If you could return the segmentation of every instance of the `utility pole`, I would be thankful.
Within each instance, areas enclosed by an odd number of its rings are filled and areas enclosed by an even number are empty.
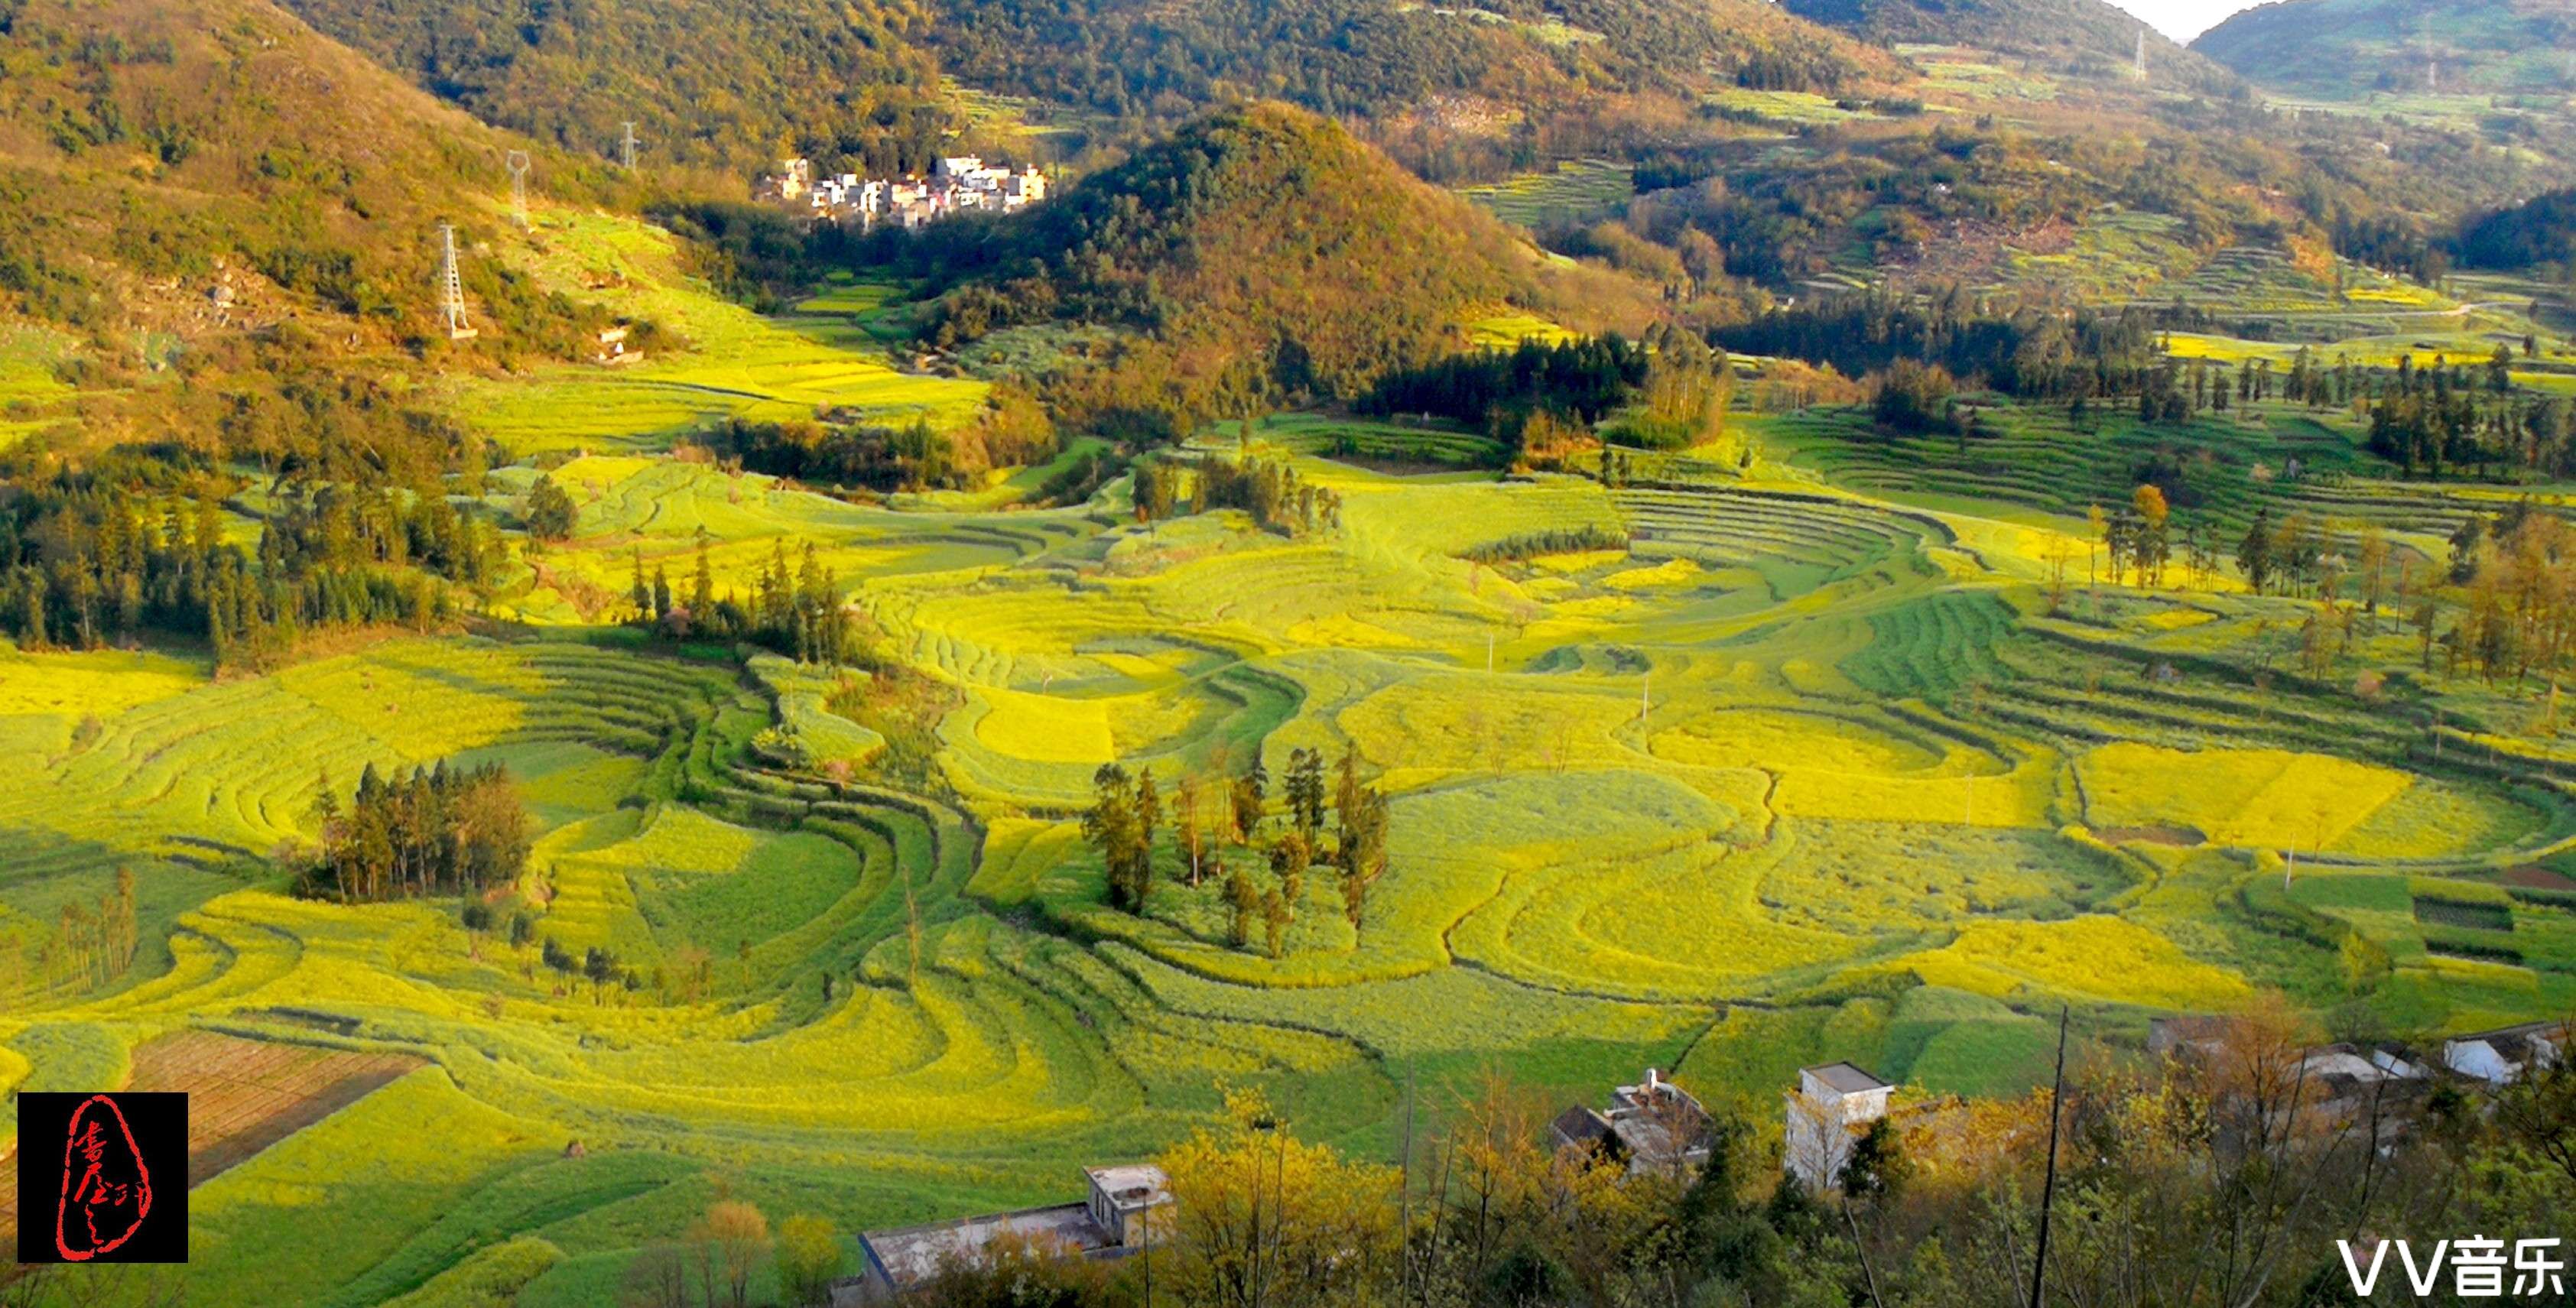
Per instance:
[[[2064,1061],[2070,1007],[2062,1004],[2060,1030],[2051,1100],[2051,1119],[2042,1204],[2039,1218],[2029,1308],[2043,1308],[2044,1279],[2053,1205],[2053,1192],[2056,1179],[2062,1105]]]
[[[513,220],[524,233],[530,226],[527,198],[527,180],[533,161],[526,151],[510,150],[504,160],[511,182]]]
[[[479,334],[467,318],[453,226],[443,221],[440,225],[441,253],[440,284],[443,315],[450,340],[472,339]]]

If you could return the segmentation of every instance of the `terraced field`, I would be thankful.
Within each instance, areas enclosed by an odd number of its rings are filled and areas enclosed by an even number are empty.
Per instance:
[[[2085,505],[2124,501],[2130,467],[2172,457],[2196,494],[2176,511],[2231,534],[2260,509],[2382,529],[2420,561],[2489,497],[2382,481],[2337,424],[2285,411],[2175,430],[1998,408],[1979,442],[1888,440],[1844,410],[1743,419],[1759,464],[1659,455],[1628,485],[1482,468],[1498,451],[1472,434],[1311,414],[1261,424],[1252,440],[1342,499],[1339,530],[1290,537],[1231,511],[1137,523],[1120,482],[1074,509],[993,511],[969,495],[866,506],[673,458],[592,452],[551,468],[580,510],[572,540],[522,557],[480,633],[391,634],[265,675],[216,678],[185,653],[6,654],[0,678],[0,1089],[136,1082],[174,1046],[352,1060],[399,1075],[201,1185],[192,1298],[353,1305],[498,1278],[535,1306],[608,1301],[635,1250],[727,1193],[857,1229],[1061,1198],[1077,1166],[1150,1154],[1209,1118],[1221,1083],[1262,1086],[1305,1132],[1368,1155],[1392,1148],[1408,1083],[1437,1094],[1499,1066],[1548,1097],[1586,1098],[1650,1065],[1760,1115],[1798,1064],[1850,1057],[1930,1093],[2015,1094],[2043,1075],[2058,1004],[2092,1041],[2132,1049],[2151,1015],[2238,1006],[2264,990],[2426,1032],[2555,1011],[2576,1000],[2576,906],[2550,886],[2576,845],[2564,750],[2536,696],[2424,669],[2402,623],[2364,624],[2330,677],[2295,675],[2280,652],[2317,601],[2250,594],[2228,575],[2154,590],[2084,580]],[[1349,753],[1390,798],[1390,863],[1353,923],[1326,868],[1297,887],[1279,954],[1233,944],[1226,909],[1166,824],[1142,911],[1115,911],[1079,817],[1101,763],[1152,770],[1167,804],[1264,762],[1274,832],[1291,750]],[[468,935],[455,900],[353,906],[291,898],[277,861],[314,838],[321,789],[435,759],[505,763],[536,816],[529,875],[494,901],[564,948],[613,950],[634,987],[554,976],[504,934]],[[833,670],[748,651],[676,649],[615,626],[635,561],[684,579],[703,541],[718,587],[738,590],[779,549],[812,545],[870,632],[867,666]],[[136,873],[137,959],[103,983],[39,956],[122,867]],[[301,1230],[317,1200],[363,1215],[326,1251]],[[789,727],[814,765],[785,771],[754,740]],[[1214,851],[1283,895],[1261,851],[1215,837]],[[1235,457],[1232,424],[1193,440],[1192,457]],[[496,472],[492,503],[515,502],[538,469]],[[1593,548],[1530,553],[1550,532]]]

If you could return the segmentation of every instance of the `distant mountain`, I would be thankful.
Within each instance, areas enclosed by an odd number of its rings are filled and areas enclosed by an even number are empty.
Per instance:
[[[742,171],[776,160],[783,149],[869,172],[926,167],[935,145],[957,125],[932,58],[901,35],[928,25],[928,17],[904,3],[854,5],[840,0],[282,0],[314,25],[486,120],[594,157],[613,157],[627,121],[635,121],[646,157],[657,163]]]
[[[1121,125],[1169,126],[1226,103],[1262,96],[1355,122],[1365,135],[1437,181],[1471,170],[1487,175],[1589,153],[1630,154],[1671,133],[1683,110],[1714,89],[1743,86],[1836,93],[1900,75],[1887,52],[1801,21],[1760,0],[1561,0],[1541,7],[1512,0],[1429,5],[1407,0],[933,0],[939,19],[927,38],[955,74],[983,87],[1070,105]]]
[[[2150,82],[2205,91],[2224,91],[2232,80],[2223,70],[2148,28],[2141,20],[2103,0],[1784,0],[1789,13],[1879,42],[1957,45],[2048,61],[2062,68],[2109,75],[2132,64],[2141,32],[2145,33]]]
[[[2433,5],[2422,0],[2285,0],[2236,14],[2195,40],[2192,47],[2265,87],[2337,100],[2374,92],[2410,93],[2428,90],[2461,93],[2562,95],[2576,88],[2576,8],[2533,0],[2471,0]]]
[[[1207,410],[1225,397],[1350,396],[1384,373],[1459,347],[1461,321],[1477,309],[1545,300],[1538,254],[1481,210],[1420,181],[1328,119],[1271,101],[1199,118],[1024,215],[949,237],[947,289],[931,326],[940,344],[955,344],[1007,326],[1076,322],[1122,328],[1136,344],[1115,371],[1118,393],[1097,397],[1096,408],[1124,404]]]

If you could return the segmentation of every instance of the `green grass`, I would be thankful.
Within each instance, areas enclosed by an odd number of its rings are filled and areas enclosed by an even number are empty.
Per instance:
[[[685,348],[614,369],[585,364],[546,365],[525,376],[462,383],[451,400],[455,414],[522,455],[564,449],[656,449],[722,418],[782,421],[835,412],[892,424],[923,417],[943,426],[970,418],[982,403],[983,383],[901,372],[866,327],[873,315],[887,311],[888,290],[856,283],[832,289],[791,317],[771,321],[718,298],[682,270],[672,236],[634,221],[597,214],[548,212],[525,248],[504,252],[547,287],[581,295],[626,315],[651,320],[685,342]]]

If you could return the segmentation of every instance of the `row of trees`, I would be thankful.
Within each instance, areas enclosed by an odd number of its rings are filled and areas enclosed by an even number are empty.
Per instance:
[[[506,770],[498,763],[452,768],[444,759],[434,766],[387,780],[369,763],[345,807],[325,777],[315,807],[322,838],[319,854],[298,876],[297,893],[352,902],[478,892],[515,881],[524,870],[530,847],[527,815]]]
[[[1360,927],[1369,886],[1387,869],[1389,801],[1375,786],[1362,780],[1356,752],[1346,748],[1327,783],[1322,753],[1301,747],[1291,751],[1282,789],[1286,811],[1280,831],[1267,833],[1270,776],[1257,755],[1243,775],[1208,780],[1186,773],[1179,778],[1168,815],[1163,794],[1149,767],[1131,774],[1118,763],[1104,764],[1094,775],[1094,799],[1081,821],[1084,837],[1102,857],[1112,907],[1141,914],[1154,884],[1154,847],[1168,817],[1172,830],[1171,845],[1191,889],[1215,880],[1230,914],[1230,941],[1239,948],[1251,946],[1257,923],[1267,951],[1274,959],[1284,952],[1284,933],[1304,900],[1306,874],[1318,865],[1332,869],[1338,882],[1344,915],[1354,932]],[[1258,861],[1229,863],[1226,847],[1256,850]],[[1267,867],[1272,884],[1264,888],[1254,880],[1253,866]],[[1333,821],[1330,842],[1326,840],[1328,804]]]

